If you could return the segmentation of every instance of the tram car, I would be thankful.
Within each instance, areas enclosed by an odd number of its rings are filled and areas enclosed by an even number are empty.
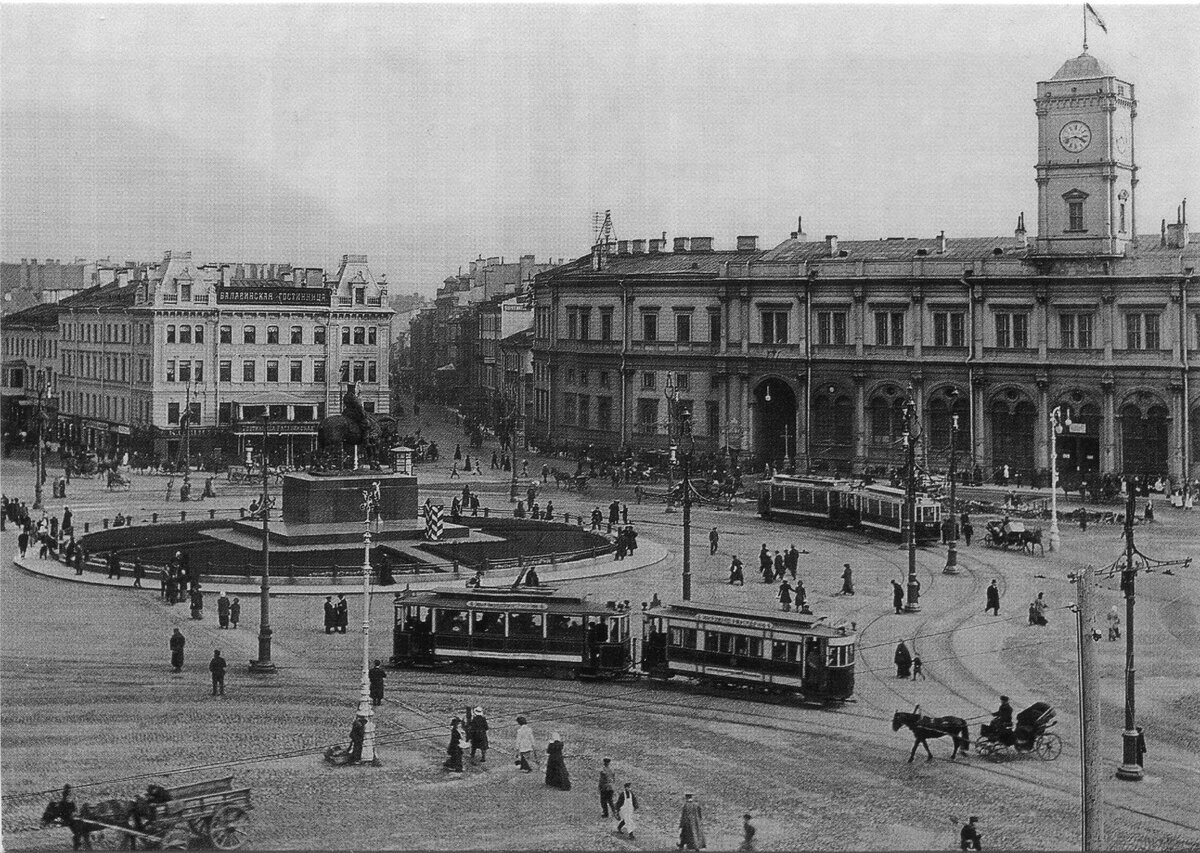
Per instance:
[[[681,676],[706,684],[739,686],[774,693],[791,694],[815,701],[848,700],[854,692],[856,631],[827,624],[826,617],[782,611],[766,613],[753,609],[685,601],[644,611],[641,668],[649,677],[664,679]]]
[[[420,592],[396,595],[392,664],[396,666],[438,667],[443,666],[480,670],[517,669],[560,678],[613,678],[634,672],[634,643],[630,625],[631,613],[610,602],[601,605],[582,597],[559,594],[554,588],[477,588]]]
[[[905,510],[905,490],[881,484],[855,486],[850,480],[783,474],[778,474],[760,483],[758,512],[764,518],[777,518],[807,524],[872,533],[899,539],[904,535],[902,521]],[[915,499],[915,518],[914,533],[918,545],[940,541],[942,512],[941,502],[919,492]]]

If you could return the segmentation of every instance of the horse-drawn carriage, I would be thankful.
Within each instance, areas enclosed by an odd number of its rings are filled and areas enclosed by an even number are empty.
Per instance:
[[[1016,715],[1017,724],[1014,729],[987,724],[981,725],[980,737],[975,744],[979,755],[994,761],[1011,753],[1018,754],[1036,753],[1041,760],[1052,761],[1058,757],[1062,749],[1062,741],[1059,735],[1048,730],[1056,724],[1055,711],[1047,702],[1037,702]]]
[[[131,480],[116,469],[108,470],[107,477],[106,487],[108,491],[118,490],[131,490]]]
[[[1006,550],[1013,548],[1032,553],[1035,546],[1039,551],[1040,555],[1044,557],[1044,545],[1042,539],[1042,532],[1040,528],[1027,529],[1023,522],[1007,520],[1002,521],[994,520],[986,523],[985,528],[984,544],[989,547],[999,548]]]
[[[194,846],[211,846],[221,850],[232,850],[241,847],[248,837],[246,826],[251,805],[249,788],[233,789],[231,776],[192,784],[170,787],[150,785],[145,794],[132,801],[112,799],[95,804],[84,804],[75,815],[59,800],[51,801],[43,815],[43,825],[57,824],[70,828],[77,842],[81,841],[90,846],[97,843],[106,847],[134,847],[139,840],[144,847],[162,849],[187,849]]]
[[[101,464],[98,455],[90,450],[68,457],[64,460],[64,468],[70,477],[76,479],[93,478],[100,472]]]
[[[588,489],[589,476],[581,473],[577,474],[571,474],[556,468],[551,468],[551,474],[557,487],[561,489],[565,487],[567,491],[575,491],[581,493],[586,493]]]

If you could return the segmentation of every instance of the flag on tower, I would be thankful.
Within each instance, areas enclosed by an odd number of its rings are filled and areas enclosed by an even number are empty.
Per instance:
[[[1107,34],[1107,28],[1104,21],[1089,3],[1085,3],[1085,11],[1096,24]]]

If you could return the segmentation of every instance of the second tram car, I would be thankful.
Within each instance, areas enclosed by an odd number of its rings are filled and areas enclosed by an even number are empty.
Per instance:
[[[631,612],[589,602],[586,598],[557,594],[553,588],[523,588],[517,590],[481,588],[410,593],[396,596],[392,664],[399,666],[433,666],[455,664],[487,669],[510,668],[533,670],[555,677],[615,677],[631,671],[634,664]]]
[[[850,480],[777,474],[760,483],[759,514],[765,518],[777,517],[807,524],[860,530],[900,538],[903,534],[903,521],[905,509],[905,489],[878,484],[855,487]],[[917,494],[915,504],[914,536],[920,545],[940,541],[942,510],[941,503],[925,494]]]
[[[683,676],[705,683],[731,684],[779,693],[798,694],[809,700],[849,700],[854,688],[856,632],[824,624],[825,618],[788,612],[765,613],[752,609],[688,602],[650,609],[644,613],[641,667],[648,676],[660,678]]]

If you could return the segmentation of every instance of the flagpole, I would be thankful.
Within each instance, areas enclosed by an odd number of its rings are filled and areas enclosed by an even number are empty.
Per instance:
[[[1088,48],[1087,37],[1087,19],[1088,15],[1086,2],[1083,12],[1083,51],[1086,52]]]

